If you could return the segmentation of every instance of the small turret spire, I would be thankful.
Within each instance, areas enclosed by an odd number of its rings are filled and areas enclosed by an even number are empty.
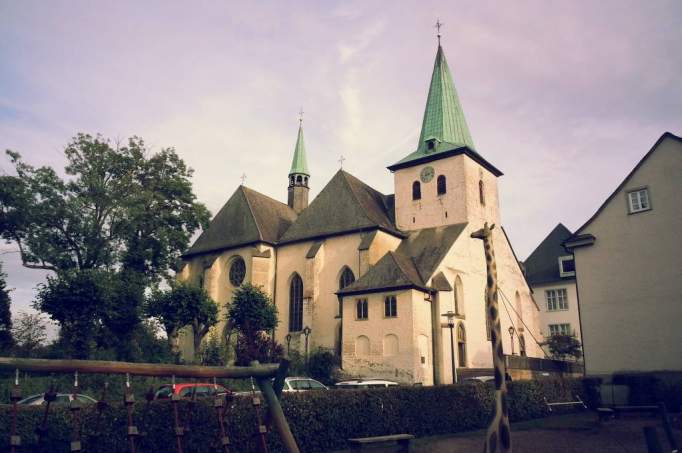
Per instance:
[[[299,125],[296,143],[292,162],[289,174],[288,197],[288,205],[298,213],[305,209],[308,205],[308,186],[310,175],[307,165],[307,161],[302,124],[303,120],[303,109],[301,108],[299,112]]]

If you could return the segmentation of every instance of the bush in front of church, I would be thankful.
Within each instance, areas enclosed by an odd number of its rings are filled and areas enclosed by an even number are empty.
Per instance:
[[[388,388],[285,393],[281,396],[283,409],[301,451],[316,452],[345,449],[349,438],[409,433],[419,436],[441,435],[486,428],[491,418],[494,399],[494,387],[488,383],[469,383],[456,385],[425,387],[400,386]],[[509,414],[512,421],[543,417],[549,413],[544,399],[553,402],[574,400],[576,394],[584,398],[583,381],[566,379],[562,381],[515,381],[509,384]],[[120,399],[103,412],[99,421],[96,406],[87,407],[82,415],[83,429],[82,441],[87,452],[129,452],[126,434],[126,410]],[[147,403],[139,396],[133,414],[134,423],[143,435],[136,440],[140,451],[174,451],[175,445],[173,403],[163,400]],[[73,428],[73,417],[68,408],[55,408],[50,411],[47,436],[42,449],[35,445],[35,429],[40,422],[44,408],[40,407],[22,407],[19,413],[18,428],[26,451],[66,451]],[[219,450],[219,427],[211,398],[199,400],[194,406],[183,400],[179,408],[181,423],[191,425],[185,436],[186,446],[194,452],[206,452]],[[229,404],[225,418],[227,430],[232,442],[231,451],[248,452],[256,451],[258,423],[250,397],[235,397]],[[0,450],[8,445],[12,410],[10,405],[0,405]],[[284,451],[276,432],[270,426],[268,440],[270,452]],[[139,385],[135,390],[146,391],[145,386]]]

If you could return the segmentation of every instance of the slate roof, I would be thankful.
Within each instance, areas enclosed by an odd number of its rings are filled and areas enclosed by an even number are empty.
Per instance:
[[[242,185],[234,193],[212,220],[206,229],[183,256],[185,258],[194,255],[231,248],[261,242],[275,244],[280,236],[289,228],[296,218],[296,213],[287,205]]]
[[[412,232],[401,243],[396,250],[389,252],[385,255],[361,277],[352,284],[337,293],[341,295],[361,294],[396,289],[416,288],[425,291],[431,290],[426,284],[450,249],[465,228],[467,223],[424,229]]]
[[[428,291],[417,270],[414,263],[410,258],[395,252],[391,251],[387,253],[360,278],[350,285],[337,293],[341,295],[363,294],[393,289],[399,289],[416,288],[424,291]]]
[[[560,281],[572,280],[574,277],[560,277],[560,271],[558,261],[558,257],[568,255],[562,245],[562,243],[573,235],[563,224],[559,223],[537,247],[526,260],[524,264],[527,280],[530,285],[535,285]]]
[[[297,219],[286,231],[280,239],[279,243],[286,243],[356,231],[360,231],[376,228],[388,231],[399,236],[403,236],[395,226],[394,204],[393,197],[384,195],[377,191],[343,170],[339,170],[306,209],[300,213]]]

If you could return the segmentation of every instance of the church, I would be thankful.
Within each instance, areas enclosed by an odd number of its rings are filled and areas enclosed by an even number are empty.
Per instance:
[[[276,341],[303,354],[307,343],[310,351],[322,348],[336,353],[346,376],[390,379],[401,383],[427,385],[452,383],[457,375],[477,374],[492,367],[490,332],[485,310],[486,265],[482,242],[469,236],[486,222],[494,224],[493,237],[497,268],[504,352],[540,358],[542,352],[532,338],[540,339],[537,305],[501,223],[497,181],[503,173],[481,155],[474,146],[442,47],[439,41],[418,144],[386,168],[394,175],[394,194],[384,195],[349,173],[339,170],[310,203],[309,188],[315,179],[308,169],[303,129],[300,123],[287,184],[288,203],[284,204],[241,184],[184,256],[178,279],[202,285],[219,306],[222,319],[235,288],[247,281],[262,287],[277,305],[280,322],[275,332]],[[189,358],[194,354],[191,339],[181,339],[182,353]],[[224,319],[216,330],[224,338]]]

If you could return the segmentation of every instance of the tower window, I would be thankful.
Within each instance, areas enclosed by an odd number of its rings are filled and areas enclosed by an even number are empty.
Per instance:
[[[412,198],[413,200],[417,200],[421,199],[421,186],[419,181],[414,181],[412,187]]]
[[[299,183],[303,182],[302,181],[302,176],[300,175],[299,174],[296,178],[296,182]]]
[[[437,179],[437,194],[439,195],[443,195],[445,194],[447,190],[446,183],[446,177],[443,175],[439,175]]]
[[[479,200],[481,205],[484,206],[485,206],[485,199],[484,188],[484,184],[482,180],[479,180]]]

